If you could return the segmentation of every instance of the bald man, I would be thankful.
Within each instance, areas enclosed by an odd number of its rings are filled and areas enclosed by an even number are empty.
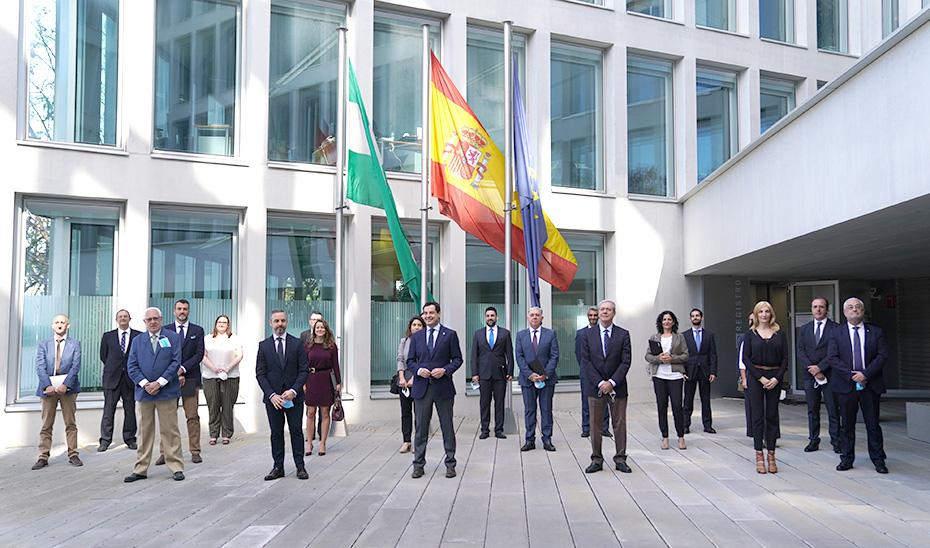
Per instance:
[[[47,466],[50,455],[53,427],[58,406],[60,405],[65,426],[69,463],[74,466],[84,465],[78,456],[77,445],[78,434],[75,417],[77,393],[80,392],[79,374],[82,354],[80,342],[66,335],[71,325],[66,315],[57,315],[53,320],[52,325],[54,336],[38,343],[36,358],[36,370],[38,378],[38,385],[36,395],[42,398],[42,426],[40,431],[39,456],[32,469],[36,471]]]

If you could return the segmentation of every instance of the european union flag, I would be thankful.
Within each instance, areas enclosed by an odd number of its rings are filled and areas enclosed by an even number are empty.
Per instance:
[[[538,269],[542,256],[542,250],[548,238],[547,228],[539,195],[539,189],[531,154],[525,110],[518,76],[516,56],[513,60],[514,70],[513,103],[514,129],[514,172],[522,219],[527,272],[531,294],[532,306],[540,306],[539,274]]]

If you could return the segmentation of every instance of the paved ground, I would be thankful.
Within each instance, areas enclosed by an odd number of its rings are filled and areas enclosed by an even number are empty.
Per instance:
[[[309,481],[297,481],[289,458],[286,478],[272,482],[262,481],[271,466],[266,432],[237,436],[229,446],[206,446],[203,465],[186,464],[187,481],[173,482],[164,467],[152,467],[148,480],[125,485],[121,479],[131,471],[135,453],[120,445],[101,455],[92,447],[82,448],[83,468],[69,467],[63,447],[56,447],[48,469],[29,471],[36,455],[34,447],[0,451],[0,546],[194,546],[199,547],[316,546],[334,547],[413,546],[563,547],[640,546],[821,546],[930,547],[930,453],[927,444],[906,438],[902,405],[884,405],[883,420],[890,475],[879,476],[868,462],[861,425],[857,467],[843,474],[834,470],[838,458],[830,451],[804,453],[806,422],[804,406],[783,406],[778,475],[756,475],[750,441],[744,436],[743,401],[714,400],[716,435],[691,434],[687,451],[659,451],[654,405],[630,405],[629,450],[632,475],[610,470],[584,475],[590,452],[588,441],[579,437],[579,413],[565,409],[556,412],[555,454],[540,449],[520,454],[521,438],[477,440],[477,421],[456,416],[459,476],[445,479],[439,435],[430,442],[426,477],[411,480],[411,456],[397,453],[400,439],[395,418],[350,426],[348,437],[331,439],[325,456],[308,459]],[[458,412],[470,411],[477,403],[468,400]],[[560,395],[556,403],[568,406],[568,395]]]

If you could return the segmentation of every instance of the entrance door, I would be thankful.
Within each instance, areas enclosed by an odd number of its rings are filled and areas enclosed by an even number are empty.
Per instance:
[[[791,309],[790,316],[790,325],[792,336],[791,348],[792,350],[790,374],[791,372],[790,384],[792,394],[803,393],[804,387],[805,372],[800,370],[801,365],[797,363],[797,343],[800,327],[814,320],[810,308],[810,304],[813,299],[819,297],[826,298],[830,304],[827,317],[837,322],[838,280],[828,281],[806,282],[796,283],[789,286],[789,301]]]

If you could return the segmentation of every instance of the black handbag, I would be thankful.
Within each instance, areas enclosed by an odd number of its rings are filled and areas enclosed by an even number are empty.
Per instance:
[[[390,387],[389,391],[393,394],[398,395],[400,394],[400,388],[398,382],[398,374],[396,373],[392,378],[390,382]]]

